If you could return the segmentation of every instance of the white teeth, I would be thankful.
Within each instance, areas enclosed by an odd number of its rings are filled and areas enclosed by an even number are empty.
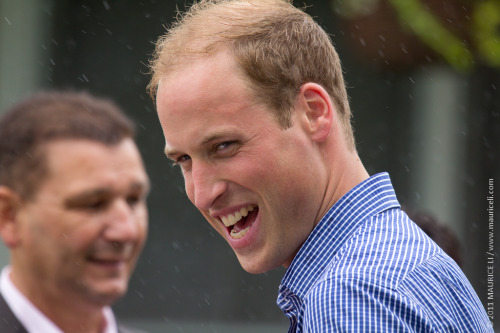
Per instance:
[[[230,235],[233,239],[239,239],[243,237],[251,227],[250,225],[249,227],[248,227],[244,229],[239,232],[235,232],[233,228],[233,230],[231,230]]]
[[[233,214],[229,214],[228,216],[221,217],[222,222],[223,222],[226,227],[229,227],[235,224],[242,219],[242,218],[247,216],[249,212],[253,211],[255,208],[255,206],[250,205],[248,206],[243,208]],[[246,229],[242,231],[240,233],[244,232]],[[245,234],[243,233],[240,238]]]

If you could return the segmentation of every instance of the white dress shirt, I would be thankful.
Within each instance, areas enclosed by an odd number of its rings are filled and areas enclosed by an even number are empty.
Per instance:
[[[2,269],[0,277],[0,291],[8,305],[21,323],[29,333],[65,333],[59,328],[25,297],[12,282],[10,278],[11,269],[8,265]],[[110,307],[104,307],[103,312],[106,322],[106,327],[103,333],[117,333],[117,325],[112,311]]]

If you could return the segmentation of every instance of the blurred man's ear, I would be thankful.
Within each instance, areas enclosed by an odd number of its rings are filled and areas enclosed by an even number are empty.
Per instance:
[[[0,186],[0,236],[7,247],[12,248],[18,244],[19,240],[18,233],[17,212],[20,206],[20,198],[14,191],[9,188],[5,186]]]

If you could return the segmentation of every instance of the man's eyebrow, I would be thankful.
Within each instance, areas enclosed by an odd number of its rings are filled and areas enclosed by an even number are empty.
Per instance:
[[[168,157],[166,158],[173,159],[173,156],[180,154],[176,151],[172,149],[170,149],[166,146],[165,146],[164,150],[164,154]]]
[[[141,181],[137,181],[132,183],[130,187],[131,190],[134,191],[142,191],[146,193],[149,193],[150,189],[150,183],[149,178],[144,179],[146,180]]]
[[[202,146],[203,145],[213,142],[211,141],[216,141],[230,134],[229,131],[217,131],[206,136],[201,142]]]
[[[95,197],[105,196],[109,196],[111,193],[111,191],[107,189],[101,188],[96,188],[98,189],[93,189],[87,190],[83,192],[75,194],[76,195],[71,196],[64,201],[66,205],[70,205],[69,206],[77,204],[82,201]]]
[[[93,198],[98,197],[105,197],[113,195],[113,191],[108,188],[96,188],[94,189],[90,189],[74,195],[66,199],[65,202],[66,205],[73,205],[77,204],[82,201]],[[135,181],[129,186],[129,190],[134,191],[141,191],[145,193],[149,193],[150,188],[150,184],[148,179],[142,181]]]

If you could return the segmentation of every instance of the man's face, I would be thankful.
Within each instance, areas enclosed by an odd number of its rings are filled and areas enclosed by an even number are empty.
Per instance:
[[[126,292],[129,278],[144,244],[147,233],[147,210],[145,201],[149,186],[148,179],[135,143],[129,138],[114,146],[107,146],[96,142],[84,140],[60,140],[49,143],[43,148],[46,153],[49,173],[47,179],[43,180],[33,200],[22,204],[17,215],[20,242],[14,250],[15,254],[12,277],[15,284],[29,295],[45,293],[44,298],[51,300],[69,299],[76,303],[82,301],[86,304],[106,305],[111,303]]]
[[[212,58],[198,61],[184,69],[164,77],[161,81],[157,96],[158,113],[166,141],[166,155],[180,165],[184,176],[187,195],[208,221],[226,240],[233,249],[244,269],[253,273],[265,272],[281,265],[288,266],[296,253],[315,225],[321,198],[317,183],[326,176],[319,170],[317,153],[303,125],[303,114],[294,110],[294,126],[284,130],[278,123],[268,107],[253,100],[230,58],[221,53]]]

